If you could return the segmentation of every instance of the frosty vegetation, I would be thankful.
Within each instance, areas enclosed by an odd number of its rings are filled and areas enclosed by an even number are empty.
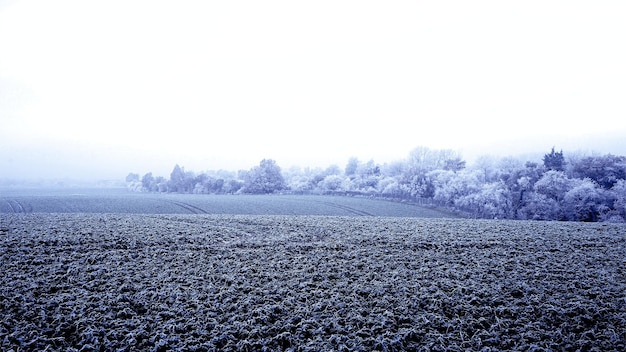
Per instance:
[[[29,213],[0,216],[0,351],[368,351],[626,351],[626,278],[623,265],[626,261],[624,225],[614,224],[445,219],[315,216],[91,214]]]
[[[404,160],[381,165],[372,160],[364,162],[352,157],[343,169],[334,164],[325,169],[293,168],[283,172],[274,160],[265,159],[253,168],[236,172],[222,171],[210,171],[197,174],[176,165],[168,178],[148,173],[142,176],[131,172],[126,178],[127,186],[133,191],[208,194],[262,194],[277,193],[359,195],[383,197],[404,201],[427,203],[450,208],[476,218],[624,222],[626,218],[626,157],[608,154],[599,156],[565,156],[563,152],[552,150],[544,155],[541,162],[522,161],[514,158],[481,157],[472,167],[468,167],[459,154],[450,150],[434,150],[419,146]]]

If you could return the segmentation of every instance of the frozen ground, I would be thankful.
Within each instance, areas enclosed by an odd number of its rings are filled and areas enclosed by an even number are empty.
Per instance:
[[[346,216],[387,216],[410,217],[459,217],[449,212],[435,208],[365,197],[309,195],[218,195],[133,193],[122,190],[108,191],[88,189],[84,190],[0,190],[0,213],[122,213],[145,214],[230,214],[253,215],[323,215]]]
[[[626,350],[626,225],[606,224],[367,217],[216,215],[48,214],[0,214],[0,351],[143,350],[154,351],[277,350],[309,351],[327,350],[589,350]]]

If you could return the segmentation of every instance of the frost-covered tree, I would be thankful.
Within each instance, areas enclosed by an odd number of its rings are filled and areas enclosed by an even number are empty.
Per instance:
[[[479,218],[500,218],[498,219],[511,218],[513,215],[510,191],[503,180],[491,183],[483,184],[478,192],[471,193],[460,197],[455,200],[455,205],[473,214]]]
[[[583,158],[574,164],[572,171],[574,177],[582,179],[589,178],[594,181],[600,186],[605,189],[610,189],[617,181],[626,179],[626,157],[608,154],[603,156],[595,156]]]
[[[603,207],[604,203],[604,196],[602,190],[598,188],[597,184],[589,178],[582,180],[576,180],[574,186],[564,195],[563,203],[566,219],[573,221],[598,221],[601,213],[607,209]]]
[[[523,168],[513,171],[509,178],[507,179],[506,184],[510,190],[514,212],[524,206],[529,194],[533,192],[533,186],[545,172],[545,168],[534,162],[526,162]]]
[[[427,173],[420,173],[414,174],[407,174],[401,179],[401,183],[402,187],[411,197],[424,198],[433,198],[435,194],[436,189],[431,176]]]
[[[281,172],[281,170],[274,160],[270,159],[263,159],[258,166],[256,166],[251,169],[245,174],[243,192],[257,194],[267,194],[282,190],[285,188],[285,182]]]
[[[136,182],[140,180],[140,175],[136,173],[132,173],[132,172],[126,176],[125,181],[129,183],[130,182]]]
[[[322,181],[328,176],[335,175],[340,175],[342,172],[340,168],[336,165],[331,165],[325,169],[317,168],[312,170],[307,168],[308,180],[309,183],[308,188],[310,190],[325,190],[323,185],[321,185]]]
[[[572,180],[568,178],[566,174],[561,171],[551,170],[544,173],[542,177],[536,182],[533,188],[535,192],[542,194],[559,202],[561,202],[566,194],[572,186]]]
[[[194,189],[195,183],[194,181],[195,177],[193,171],[186,171],[182,168],[177,163],[170,175],[170,178],[168,182],[168,191],[178,193],[192,193]]]
[[[332,174],[327,176],[320,182],[319,186],[322,191],[329,191],[333,192],[342,190],[346,187],[345,184],[346,180],[345,177],[336,174]]]
[[[149,192],[153,192],[158,190],[158,185],[157,187],[156,181],[153,175],[152,176],[152,172],[148,172],[143,176],[141,180],[142,186],[144,190]]]
[[[504,181],[510,184],[514,184],[516,181],[516,176],[520,171],[524,169],[525,162],[521,159],[514,157],[508,157],[499,158],[496,163],[496,168],[494,172],[495,179],[489,182],[488,183],[500,180]]]
[[[334,164],[328,166],[324,171],[325,176],[334,175],[341,175],[342,173],[342,171],[338,165]]]
[[[357,157],[351,157],[348,161],[344,171],[345,175],[350,177],[352,178],[356,176],[356,172],[358,168],[360,163]]]
[[[427,174],[426,178],[429,179],[433,189],[432,194],[433,192],[432,198],[445,206],[452,206],[455,200],[466,192],[465,175],[458,175],[449,170],[433,170]]]
[[[523,168],[521,168],[514,174],[512,179],[513,183],[519,183],[518,180],[524,177],[527,179],[531,186],[535,183],[542,177],[546,170],[536,162],[531,162],[529,161],[525,163]]]
[[[309,178],[301,168],[297,166],[293,166],[288,169],[282,172],[285,181],[286,187],[292,191],[297,193],[301,193],[309,191],[310,187]]]
[[[606,219],[607,221],[616,222],[622,222],[626,221],[626,180],[618,180],[611,189],[610,191],[613,202],[613,209],[614,213],[609,215]]]
[[[356,171],[358,175],[362,177],[365,176],[379,176],[380,174],[380,167],[373,161],[375,160],[369,160],[368,162],[360,165],[359,166]]]
[[[527,194],[524,205],[520,207],[517,212],[517,218],[523,220],[559,220],[563,219],[561,205],[553,198],[549,197],[544,194],[533,192]]]
[[[211,194],[220,193],[221,190],[217,183],[217,179],[205,173],[201,173],[195,177],[193,181],[194,185],[194,189],[193,189],[192,193],[201,194]]]
[[[427,176],[432,182],[434,190],[433,198],[442,204],[448,206],[452,206],[457,204],[457,200],[463,197],[479,191],[482,187],[481,176],[481,172],[476,170],[463,170],[457,173],[452,171],[440,170],[436,170],[428,173]]]
[[[403,161],[397,160],[399,161],[395,161],[388,163],[384,164],[381,168],[381,173],[386,176],[394,177],[398,178],[401,177],[405,169],[405,162]]]
[[[223,193],[228,194],[234,194],[240,192],[244,185],[244,183],[238,179],[232,178],[231,179],[225,180],[223,187],[222,186]]]
[[[443,169],[445,170],[456,171],[454,172],[459,171],[465,168],[466,166],[466,162],[459,157],[454,157],[456,158],[449,159],[444,161]]]
[[[431,149],[421,146],[415,148],[410,152],[406,162],[408,171],[414,174],[423,173],[434,170],[441,169],[446,169],[446,165],[449,170],[457,171],[463,168],[465,164],[458,152],[448,149]]]
[[[451,171],[449,170],[444,170],[445,165],[454,166],[454,163],[460,161],[460,156],[456,152],[449,150],[435,150],[424,147],[417,147],[410,152],[408,157],[405,162],[405,167],[402,176],[399,180],[403,188],[413,197],[428,198],[434,197],[435,193],[435,188],[432,176],[427,175],[432,171],[438,170]],[[457,168],[460,166],[457,164]]]
[[[155,178],[155,182],[157,186],[157,191],[161,193],[167,192],[167,179],[166,179],[162,176],[158,176]]]
[[[126,186],[129,191],[136,192],[141,192],[142,190],[142,184],[140,180],[139,179],[139,175],[137,174],[130,173],[126,178]]]
[[[410,199],[410,195],[409,194],[404,187],[400,183],[396,182],[395,183],[389,184],[382,190],[382,194],[386,196],[389,196],[401,199]]]
[[[479,170],[481,171],[482,177],[481,175],[482,182],[493,182],[498,179],[497,174],[498,167],[497,166],[498,161],[496,157],[488,155],[482,155],[476,159],[473,165],[472,164],[472,169]]]
[[[192,191],[193,194],[205,194],[209,193],[208,191],[202,183],[196,183],[193,190]]]
[[[127,185],[126,186],[129,191],[134,192],[142,192],[143,189],[140,182],[138,181],[132,181],[134,182],[127,183]]]
[[[434,170],[438,168],[437,162],[437,158],[432,150],[426,147],[421,146],[413,149],[410,152],[406,162],[409,170],[414,173],[421,171],[425,172]]]
[[[185,188],[185,175],[184,170],[177,163],[170,174],[169,185],[169,190],[172,192],[184,192]]]
[[[320,187],[320,183],[324,180],[325,176],[322,172],[318,172],[313,175],[312,176],[308,181],[310,185],[310,189],[319,189]]]
[[[378,183],[378,187],[379,193],[386,197],[399,198],[405,198],[406,195],[396,177],[383,177]]]
[[[219,178],[208,176],[205,182],[205,186],[209,192],[210,193],[218,194],[223,193],[223,187],[225,183],[225,181],[223,178]]]
[[[367,163],[363,163],[358,165],[355,175],[351,178],[352,183],[351,187],[353,190],[368,193],[375,193],[381,175],[380,168],[373,160],[369,160]]]

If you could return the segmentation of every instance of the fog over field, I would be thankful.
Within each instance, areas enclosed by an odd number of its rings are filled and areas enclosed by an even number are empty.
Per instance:
[[[248,169],[264,158],[272,158],[283,168],[345,166],[350,157],[383,164],[407,158],[412,148],[452,149],[470,163],[482,154],[502,156],[525,154],[542,156],[553,146],[568,152],[626,155],[626,85],[626,49],[622,44],[626,30],[626,4],[616,1],[593,3],[562,1],[528,1],[513,4],[493,1],[418,3],[404,0],[392,4],[363,1],[320,1],[304,4],[282,1],[221,3],[194,1],[175,3],[146,1],[0,1],[0,179],[122,179],[130,171],[167,176],[176,163],[194,171]]]
[[[0,0],[0,318],[0,351],[296,351],[452,351],[469,350],[626,351],[626,20],[626,1],[587,2],[558,0],[500,1],[296,1]]]

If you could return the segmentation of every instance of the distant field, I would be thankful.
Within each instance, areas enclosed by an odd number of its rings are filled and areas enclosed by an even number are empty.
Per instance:
[[[110,214],[29,214],[0,214],[0,350],[5,351],[281,351],[459,351],[464,350],[487,351],[626,351],[626,225],[614,224],[342,216],[305,216]],[[373,212],[375,202],[352,199],[355,203],[338,203],[351,209],[328,205],[329,209]],[[286,197],[280,204],[299,205],[299,198]],[[177,197],[164,197],[158,203],[165,204]],[[207,206],[198,197],[193,206]],[[140,203],[149,198],[128,197]],[[335,200],[319,197],[321,204]],[[266,207],[267,202],[259,201],[258,206]]]
[[[257,215],[314,215],[361,216],[424,217],[456,217],[451,213],[415,205],[361,197],[280,195],[197,195],[133,193],[120,190],[107,192],[95,190],[55,191],[31,190],[33,191],[0,191],[0,213],[125,213],[148,214],[234,214]]]

